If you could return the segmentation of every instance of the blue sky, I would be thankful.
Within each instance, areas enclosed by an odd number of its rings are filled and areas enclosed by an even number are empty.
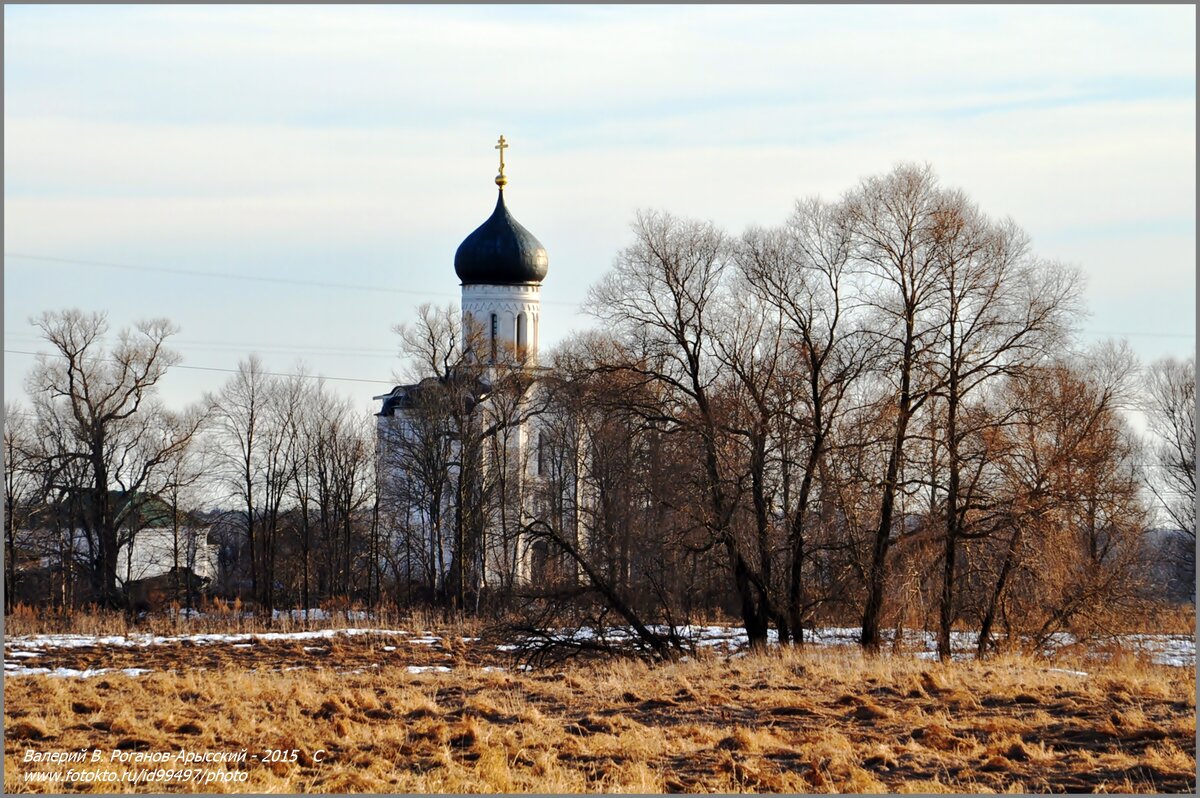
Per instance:
[[[290,371],[301,358],[313,372],[361,381],[332,383],[367,409],[399,368],[392,325],[410,318],[418,301],[456,302],[453,250],[492,211],[497,135],[508,138],[509,207],[550,251],[550,273],[543,288],[543,348],[592,323],[575,306],[629,238],[628,224],[639,207],[713,220],[731,232],[781,221],[800,196],[834,196],[905,159],[932,163],[945,184],[962,188],[995,216],[1011,216],[1031,234],[1037,253],[1077,265],[1087,277],[1086,339],[1121,332],[1144,358],[1192,351],[1195,323],[1195,11],[1193,7],[467,6],[6,6],[5,10],[5,349],[37,350],[28,317],[51,307],[108,311],[115,329],[147,316],[168,316],[183,328],[176,342],[187,366],[223,370],[254,350],[276,371]],[[178,407],[221,385],[227,374],[196,369],[175,371],[163,382],[166,401]],[[5,354],[5,397],[19,397],[32,357]],[[48,258],[126,265],[151,271],[57,262]]]

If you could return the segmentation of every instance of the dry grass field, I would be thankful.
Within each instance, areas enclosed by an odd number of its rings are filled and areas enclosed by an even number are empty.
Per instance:
[[[146,647],[46,648],[38,664],[78,668],[150,668],[146,676],[109,673],[84,679],[25,676],[5,680],[5,791],[444,792],[1089,792],[1193,792],[1195,788],[1195,669],[1157,666],[1130,656],[1074,662],[1015,657],[942,665],[902,655],[865,659],[853,649],[811,649],[650,665],[633,661],[585,662],[547,671],[523,670],[458,634],[443,632],[437,643],[402,635],[364,635],[200,645],[185,640]],[[31,781],[30,772],[101,771],[112,774],[187,764],[149,765],[118,761],[138,753],[247,751],[246,762],[195,765],[217,782],[60,783]],[[67,765],[26,761],[27,752],[102,750],[103,761]],[[294,763],[256,760],[270,750],[296,752]]]

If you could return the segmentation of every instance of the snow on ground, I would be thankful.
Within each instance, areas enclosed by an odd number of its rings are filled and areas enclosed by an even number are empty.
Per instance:
[[[415,645],[435,645],[443,641],[441,637],[433,636],[426,632],[421,632],[422,636],[410,639],[408,642]]]
[[[1112,642],[1130,650],[1148,655],[1152,663],[1178,667],[1191,667],[1195,665],[1196,640],[1184,635],[1134,634],[1115,637]],[[748,645],[748,636],[743,628],[724,626],[685,626],[675,627],[675,633],[699,648],[724,647],[738,649]],[[636,639],[636,633],[628,627],[616,627],[599,631],[585,627],[578,629],[561,629],[549,634],[549,638],[564,642],[583,642],[599,639],[615,644]],[[861,632],[859,627],[824,627],[804,630],[805,644],[821,646],[858,646]],[[899,650],[913,653],[917,658],[930,660],[937,659],[937,636],[935,632],[923,630],[903,630]],[[951,633],[952,658],[958,662],[972,659],[978,643],[978,633],[955,631]],[[1060,649],[1080,642],[1068,632],[1051,635],[1043,652],[1047,656],[1052,656]],[[885,650],[893,648],[896,640],[895,629],[881,630],[881,641]],[[494,647],[500,651],[515,651],[521,646],[515,644],[502,644]],[[667,626],[650,626],[650,631],[666,635],[670,630]],[[768,641],[773,644],[778,642],[777,630],[768,630]]]
[[[144,634],[109,635],[53,634],[16,636],[5,640],[5,676],[44,675],[62,677],[86,678],[111,671],[107,669],[76,670],[68,668],[51,668],[28,667],[22,663],[50,649],[112,646],[128,648],[184,643],[196,645],[229,645],[239,649],[250,648],[258,641],[325,641],[338,636],[374,635],[406,638],[410,644],[432,646],[443,642],[442,638],[429,632],[374,628],[349,628],[283,632],[227,633],[203,633],[167,636]],[[1179,667],[1194,667],[1196,639],[1182,635],[1133,634],[1115,638],[1111,641],[1126,649],[1147,655],[1153,663]],[[737,627],[709,625],[676,627],[675,634],[702,648],[725,648],[734,656],[746,647],[748,640],[745,630]],[[598,630],[586,628],[554,630],[549,636],[562,642],[600,640],[615,643],[629,642],[637,637],[631,628],[620,627]],[[805,631],[805,643],[818,646],[858,646],[860,631],[857,627],[824,627]],[[904,630],[898,649],[922,659],[936,659],[936,633],[922,630]],[[977,634],[968,632],[954,632],[951,639],[954,660],[971,659],[977,643]],[[1064,633],[1052,637],[1043,653],[1051,656],[1059,649],[1079,642],[1071,635]],[[450,671],[446,666],[414,666],[408,668],[413,673]],[[881,634],[884,649],[894,648],[895,630],[885,630]],[[517,643],[495,645],[496,651],[514,651],[521,647]],[[1103,658],[1112,655],[1101,645],[1091,652],[1092,657]],[[327,650],[323,645],[303,646],[305,653]],[[147,673],[146,669],[130,668],[120,672],[132,675]],[[651,630],[662,635],[670,631],[667,626],[654,626]],[[777,633],[773,629],[767,634],[771,643],[777,642]],[[396,645],[381,646],[384,652],[396,652]],[[1063,671],[1068,674],[1087,676],[1083,671]]]
[[[16,636],[5,639],[5,676],[11,677],[37,675],[66,678],[85,678],[115,672],[136,676],[151,672],[147,669],[131,668],[115,671],[111,669],[86,669],[26,667],[15,661],[38,657],[48,649],[99,647],[143,648],[153,646],[187,642],[196,645],[217,645],[226,644],[238,649],[253,648],[255,641],[297,641],[326,640],[339,636],[376,635],[387,636],[410,636],[410,632],[402,630],[362,628],[284,632],[230,633],[201,633],[188,635],[164,636],[145,634],[111,635],[52,634]],[[414,643],[429,645],[440,643],[441,638],[422,631],[423,637],[412,639]],[[306,653],[326,650],[325,646],[302,646]],[[383,646],[384,651],[395,652],[396,646]],[[421,666],[428,670],[432,666]]]
[[[1182,635],[1155,635],[1139,634],[1126,636],[1120,639],[1122,644],[1140,652],[1148,654],[1155,663],[1179,667],[1195,666],[1196,642],[1194,638]]]
[[[272,611],[272,617],[276,620],[287,618],[297,621],[305,620],[312,621],[320,621],[329,620],[334,617],[343,617],[347,620],[354,621],[360,621],[369,619],[369,613],[364,610],[327,611],[319,608],[311,608],[309,609],[297,609],[283,610],[277,609]]]
[[[428,672],[433,672],[444,673],[451,672],[452,668],[440,665],[433,665],[421,666],[411,665],[407,667],[407,671],[412,674],[418,674]]]
[[[62,667],[56,668],[23,667],[6,661],[4,673],[5,677],[13,677],[35,675],[43,675],[54,678],[87,678],[112,673],[119,673],[130,676],[140,676],[152,672],[148,669],[138,668],[127,668],[116,671],[104,668],[94,669],[75,669]]]
[[[228,644],[251,644],[255,641],[290,641],[327,639],[339,636],[373,635],[406,636],[410,632],[399,630],[364,628],[348,628],[344,629],[329,629],[292,632],[206,633],[172,636],[160,636],[147,634],[111,635],[104,636],[71,634],[51,634],[18,636],[7,638],[4,645],[28,649],[65,648],[113,646],[131,648],[187,642],[195,645]]]
[[[1079,671],[1059,668],[1048,668],[1047,671],[1082,677],[1086,677],[1090,675],[1088,672]]]

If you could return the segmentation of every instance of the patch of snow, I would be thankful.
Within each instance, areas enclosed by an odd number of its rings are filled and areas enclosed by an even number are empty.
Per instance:
[[[150,673],[151,669],[137,668],[127,668],[116,671],[104,668],[94,669],[85,669],[81,670],[62,667],[52,669],[48,668],[35,668],[17,667],[9,669],[6,663],[5,676],[12,677],[42,675],[53,678],[89,678],[105,674],[116,673],[135,677]]]
[[[1059,668],[1047,668],[1048,672],[1053,672],[1082,677],[1088,677],[1090,674],[1086,672]]]
[[[427,645],[434,645],[441,642],[441,638],[437,637],[430,636],[426,637],[413,638],[408,641],[412,644]]]
[[[288,618],[292,620],[325,621],[337,617],[343,617],[349,621],[358,621],[367,620],[371,614],[366,610],[328,611],[318,608],[301,609],[297,608],[288,610],[273,610],[272,615],[274,619]]]
[[[325,610],[318,608],[311,608],[309,609],[273,610],[272,615],[273,619],[278,620],[285,617],[294,620],[328,620],[330,616]]]
[[[348,628],[285,632],[223,633],[202,633],[174,636],[160,636],[147,634],[113,635],[104,636],[73,634],[54,634],[17,636],[6,641],[6,645],[28,649],[100,647],[106,646],[129,648],[136,648],[185,642],[197,645],[251,643],[255,641],[290,641],[327,639],[340,636],[374,635],[387,636],[408,635],[407,631],[367,628]]]
[[[241,643],[239,644],[235,644],[231,647],[242,649],[249,648],[253,648],[253,643]]]
[[[407,667],[407,671],[412,674],[418,674],[428,672],[433,672],[446,673],[451,672],[452,668],[445,666],[419,666],[411,665]]]
[[[1190,667],[1195,665],[1195,639],[1189,636],[1177,635],[1160,635],[1139,634],[1122,637],[1121,643],[1141,653],[1148,654],[1153,663],[1179,667]]]
[[[41,656],[41,654],[37,652],[21,651],[12,651],[7,656],[18,658],[28,658]]]
[[[1114,641],[1128,649],[1145,654],[1156,664],[1180,667],[1195,667],[1196,640],[1187,635],[1133,634],[1118,637]],[[748,638],[744,628],[718,625],[701,626],[686,625],[674,627],[673,632],[697,648],[719,648],[736,651],[748,646]],[[880,639],[885,650],[894,650],[926,660],[937,659],[937,632],[920,629],[905,629],[901,631],[897,647],[897,629],[880,629]],[[583,642],[597,639],[617,644],[636,640],[636,633],[629,627],[614,627],[597,630],[589,627],[546,630],[547,638],[563,642]],[[861,634],[860,627],[819,627],[804,630],[804,642],[809,645],[858,647]],[[973,660],[978,644],[978,632],[956,630],[951,632],[951,658],[955,661]],[[1063,648],[1077,644],[1079,640],[1071,633],[1062,632],[1049,636],[1043,654],[1048,657],[1053,656]],[[647,627],[654,633],[668,635],[673,629],[665,624]],[[495,645],[497,651],[514,651],[521,647],[517,644]],[[777,643],[778,638],[776,630],[769,630],[768,642]],[[1103,658],[1102,652],[1092,652],[1092,656]]]
[[[393,652],[397,650],[398,649],[394,646],[384,646],[383,645],[382,650],[386,652]]]

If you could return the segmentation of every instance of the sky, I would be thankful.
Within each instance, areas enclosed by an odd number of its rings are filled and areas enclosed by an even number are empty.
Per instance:
[[[22,401],[32,352],[48,350],[28,321],[46,309],[105,310],[114,332],[141,319],[166,316],[181,328],[173,343],[184,359],[160,384],[165,403],[178,409],[219,388],[251,351],[280,374],[305,366],[367,413],[401,370],[394,325],[412,319],[419,303],[457,304],[460,288],[452,267],[456,246],[493,210],[497,136],[505,135],[508,209],[548,248],[550,269],[542,290],[542,350],[594,323],[578,306],[624,245],[638,208],[712,221],[731,233],[784,221],[798,198],[833,198],[904,161],[928,162],[947,186],[961,188],[992,216],[1009,216],[1030,234],[1036,254],[1076,266],[1085,274],[1087,307],[1080,341],[1123,336],[1145,360],[1195,350],[1195,9],[1190,6],[354,6],[4,6],[4,396]]]

